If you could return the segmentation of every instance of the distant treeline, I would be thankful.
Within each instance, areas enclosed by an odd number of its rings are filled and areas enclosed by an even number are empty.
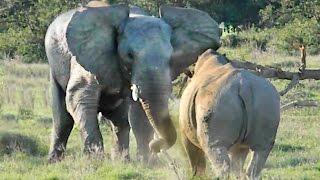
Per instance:
[[[128,3],[139,6],[150,12],[150,14],[157,15],[159,6],[163,4],[173,4],[174,6],[191,7],[205,11],[215,19],[219,23],[224,22],[225,29],[237,29],[238,33],[227,34],[224,39],[224,45],[232,47],[238,46],[246,42],[253,42],[257,43],[257,47],[264,50],[271,46],[282,52],[291,52],[296,44],[304,44],[309,48],[311,53],[315,54],[320,52],[320,0],[217,0],[110,0],[109,4],[120,3]],[[46,58],[44,50],[44,36],[47,28],[50,23],[60,13],[81,5],[85,5],[89,0],[1,0],[0,5],[0,59],[14,58],[16,56],[20,56],[23,62],[45,62]]]

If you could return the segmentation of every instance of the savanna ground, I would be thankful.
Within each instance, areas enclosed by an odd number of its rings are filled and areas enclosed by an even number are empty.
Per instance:
[[[47,155],[50,142],[51,126],[51,117],[49,81],[49,68],[47,64],[24,64],[14,61],[9,62],[1,61],[0,68],[0,106],[0,179],[177,179],[172,169],[166,164],[159,168],[147,168],[135,160],[136,143],[131,134],[130,151],[132,159],[131,163],[112,162],[108,157],[103,160],[90,159],[82,154],[82,144],[79,133],[79,127],[75,126],[69,139],[66,158],[61,163],[47,164]],[[320,179],[320,107],[313,108],[298,108],[287,110],[281,114],[281,120],[275,145],[267,161],[266,166],[262,173],[262,179]],[[299,56],[282,56],[271,52],[265,53],[245,48],[236,49],[222,49],[221,52],[227,53],[227,57],[234,58],[249,59],[257,63],[277,66],[287,70],[296,71],[299,66]],[[320,81],[310,80],[304,80],[281,99],[283,104],[294,100],[305,99],[320,100]],[[178,171],[185,177],[190,177],[190,168],[179,141],[168,153],[175,158],[179,167]],[[100,127],[103,133],[106,154],[110,154],[110,149],[112,145],[112,138],[110,128],[107,124],[102,123]],[[320,68],[320,56],[307,56],[308,68]],[[172,117],[177,123],[178,115],[178,100],[174,100],[170,105]],[[289,81],[277,80],[271,80],[278,90],[282,90]],[[10,146],[16,150],[12,152],[4,146],[13,138],[18,139],[17,143]],[[212,173],[208,173],[207,179],[212,179]]]

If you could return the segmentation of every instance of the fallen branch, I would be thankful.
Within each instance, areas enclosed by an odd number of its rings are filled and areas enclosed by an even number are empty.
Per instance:
[[[283,79],[290,80],[294,79],[295,76],[299,77],[299,80],[311,79],[320,80],[320,70],[305,70],[301,72],[294,72],[284,71],[280,68],[270,67],[260,65],[250,62],[246,61],[234,60],[229,60],[230,63],[235,67],[249,70],[253,73],[260,76],[267,78]]]
[[[270,78],[283,79],[290,80],[294,81],[288,85],[293,86],[291,88],[299,82],[296,81],[307,79],[312,79],[319,80],[320,78],[320,70],[307,70],[306,67],[306,49],[304,45],[300,45],[299,50],[300,48],[301,60],[301,64],[299,68],[299,72],[294,72],[284,71],[280,68],[271,67],[265,66],[260,65],[246,61],[233,60],[229,60],[230,63],[235,67],[246,69],[247,69],[260,76],[262,76],[266,78]],[[291,89],[289,88],[291,87],[286,87],[287,91]]]
[[[254,74],[267,78],[269,78],[291,80],[291,82],[285,87],[286,88],[278,93],[282,96],[283,96],[298,84],[300,80],[310,79],[319,80],[320,78],[320,70],[311,70],[306,69],[306,49],[304,45],[300,45],[299,48],[301,56],[301,64],[298,70],[300,71],[296,72],[285,71],[280,68],[268,66],[265,66],[246,61],[240,60],[230,60],[226,58],[229,63],[234,67],[248,70]],[[180,90],[177,96],[181,96],[183,88],[184,88],[187,83],[188,76],[191,79],[193,75],[193,71],[188,68],[184,71],[185,76],[182,80]]]
[[[319,105],[320,104],[316,101],[312,100],[305,100],[301,101],[294,101],[286,104],[282,106],[281,107],[281,111],[285,111],[291,108],[296,107],[318,107]]]
[[[284,95],[297,85],[299,82],[299,76],[295,75],[294,77],[293,75],[293,78],[291,82],[289,83],[285,89],[279,92],[280,96],[283,96]]]

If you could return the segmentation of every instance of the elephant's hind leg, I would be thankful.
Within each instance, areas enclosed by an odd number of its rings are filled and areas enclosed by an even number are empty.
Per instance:
[[[51,144],[49,155],[49,161],[51,162],[60,161],[63,156],[65,151],[68,138],[73,128],[74,122],[70,114],[67,112],[65,100],[65,93],[58,84],[51,74],[51,89],[53,101],[52,107],[53,115],[53,128]]]
[[[193,175],[199,175],[201,176],[205,174],[206,167],[206,163],[205,154],[202,150],[189,141],[187,137],[182,133],[182,139],[185,150],[188,156],[191,167],[192,167]]]
[[[253,155],[251,160],[247,169],[247,175],[249,179],[258,179],[261,171],[262,170],[264,166],[268,156],[273,146],[272,144],[272,146],[263,150],[255,150],[253,151]]]
[[[237,177],[237,179],[240,179],[243,175],[243,166],[246,159],[249,151],[249,147],[247,146],[236,145],[229,150],[229,151],[231,155],[230,157],[231,165],[231,170]]]

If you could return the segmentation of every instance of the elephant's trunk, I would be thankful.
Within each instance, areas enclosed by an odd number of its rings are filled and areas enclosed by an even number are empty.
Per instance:
[[[154,58],[146,58],[145,61],[141,61],[140,64],[135,65],[136,68],[133,68],[132,87],[132,98],[135,100],[139,100],[148,118],[150,123],[158,137],[155,137],[149,144],[150,149],[152,153],[157,153],[163,150],[170,148],[175,142],[177,137],[176,131],[172,122],[169,115],[168,104],[168,100],[172,90],[172,87],[170,74],[169,63],[165,63],[164,59],[170,60],[168,57],[159,58],[163,56],[158,53],[154,52],[153,54],[147,57],[156,57]]]
[[[177,137],[176,131],[174,126],[170,118],[169,113],[167,99],[166,100],[156,101],[150,101],[142,99],[140,99],[140,101],[145,112],[148,118],[150,123],[154,129],[158,136],[157,138],[152,140],[149,144],[150,150],[151,148],[152,153],[157,153],[161,151],[159,150],[165,150],[173,146],[176,141]]]

